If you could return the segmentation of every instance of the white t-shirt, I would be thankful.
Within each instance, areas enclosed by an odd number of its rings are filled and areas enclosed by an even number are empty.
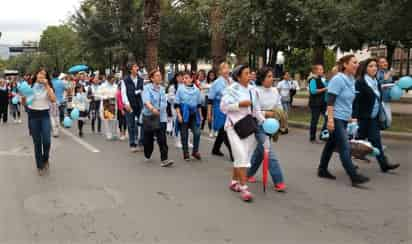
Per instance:
[[[290,99],[290,90],[293,89],[291,82],[292,81],[290,81],[283,80],[278,83],[277,88],[278,89],[280,94],[282,98],[282,101],[289,101]]]
[[[262,86],[256,88],[258,97],[258,101],[260,105],[261,110],[264,111],[268,111],[276,108],[278,109],[282,109],[281,98],[277,89],[273,87],[267,88],[266,88]]]
[[[50,100],[48,96],[47,91],[43,84],[35,83],[33,86],[34,95],[33,98],[32,104],[28,106],[30,109],[35,110],[46,110],[50,109]]]

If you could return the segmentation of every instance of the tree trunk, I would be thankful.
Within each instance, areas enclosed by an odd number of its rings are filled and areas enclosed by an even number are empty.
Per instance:
[[[143,26],[145,35],[146,55],[145,53],[146,59],[146,67],[149,72],[154,69],[158,69],[158,48],[160,36],[160,0],[144,0],[144,22]]]
[[[393,62],[393,58],[396,46],[397,45],[388,44],[386,45],[387,49],[387,60],[389,64],[389,67],[392,67]]]
[[[191,71],[195,71],[196,72],[198,68],[197,60],[192,60],[190,64],[191,66]]]
[[[220,63],[224,62],[226,58],[226,52],[225,47],[224,34],[221,28],[223,17],[222,9],[220,5],[220,0],[213,0],[210,14],[209,19],[210,17],[211,29],[211,50],[213,65],[213,69],[218,70]]]
[[[324,65],[324,55],[325,47],[323,46],[315,46],[313,50],[313,57],[312,64],[319,64]]]

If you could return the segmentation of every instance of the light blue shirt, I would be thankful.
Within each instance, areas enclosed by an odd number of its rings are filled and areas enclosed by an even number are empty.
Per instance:
[[[196,107],[200,105],[201,105],[201,95],[200,91],[196,86],[192,85],[193,86],[181,86],[178,90],[176,94],[176,99],[175,104],[185,104],[190,106],[191,107]]]
[[[208,97],[208,99],[213,100],[221,100],[222,96],[223,96],[222,91],[223,93],[224,89],[230,85],[221,75],[219,78],[214,81],[209,90]]]
[[[165,89],[163,86],[156,86],[151,83],[149,83],[145,85],[143,90],[142,97],[143,104],[150,102],[152,106],[156,108],[160,113],[160,122],[167,122],[167,114],[166,110],[167,106],[167,99]],[[152,112],[146,107],[148,106],[144,106],[143,113],[144,115],[148,116],[152,115]]]
[[[378,97],[380,97],[380,92],[378,86],[378,82],[376,78],[373,78],[367,75],[364,76],[366,82],[373,91],[376,96],[375,101],[371,114],[371,118],[376,118],[377,114],[378,115],[380,107]]]
[[[349,121],[352,115],[352,106],[355,96],[355,80],[352,76],[348,76],[343,73],[339,73],[335,75],[329,83],[328,89],[328,93],[331,94],[336,95],[336,100],[334,106],[334,118],[346,121]]]
[[[52,83],[56,97],[57,102],[59,105],[63,103],[64,99],[64,97],[65,85],[63,81],[59,79],[52,79]]]

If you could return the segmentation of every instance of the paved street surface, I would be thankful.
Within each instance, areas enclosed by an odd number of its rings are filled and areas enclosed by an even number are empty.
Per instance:
[[[404,103],[391,103],[391,108],[393,113],[400,114],[405,114],[412,115],[412,104]],[[308,99],[306,98],[294,98],[293,105],[296,106],[303,107],[307,107],[308,105]]]
[[[89,123],[85,127],[85,139],[80,140],[72,136],[73,130],[67,130],[57,139],[53,139],[50,176],[40,177],[36,173],[31,139],[28,135],[27,124],[25,120],[22,124],[0,125],[0,243],[225,243],[282,243],[345,244],[350,243],[387,244],[410,243],[412,222],[411,217],[412,189],[409,181],[412,143],[403,141],[384,141],[393,160],[402,164],[401,169],[392,174],[381,174],[374,160],[370,165],[359,163],[362,172],[372,178],[366,189],[351,188],[337,157],[331,162],[332,170],[338,177],[338,181],[328,181],[314,177],[322,145],[309,145],[306,131],[294,130],[275,145],[283,168],[288,189],[286,194],[275,193],[272,189],[264,195],[260,183],[250,187],[256,198],[253,203],[243,203],[237,194],[230,192],[227,187],[231,170],[230,162],[208,155],[211,148],[210,138],[203,138],[200,145],[205,159],[201,162],[183,162],[181,154],[170,140],[170,157],[178,160],[174,168],[159,168],[159,158],[157,149],[152,162],[144,162],[142,153],[133,154],[129,152],[126,142],[107,142],[102,136],[90,134]]]

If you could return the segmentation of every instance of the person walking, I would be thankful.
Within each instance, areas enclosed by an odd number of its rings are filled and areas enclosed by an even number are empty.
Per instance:
[[[322,130],[326,129],[327,118],[326,115],[326,106],[325,95],[327,92],[327,87],[323,79],[324,70],[322,65],[318,64],[312,66],[312,72],[313,76],[309,80],[308,85],[309,83],[309,94],[310,92],[309,101],[309,106],[311,111],[310,134],[310,143],[317,143],[316,136],[317,126],[319,121],[319,117],[322,115],[324,119]]]
[[[141,151],[143,135],[140,135],[140,139],[138,142],[138,127],[137,123],[139,120],[143,105],[142,102],[141,94],[143,91],[144,80],[138,75],[139,67],[136,63],[131,65],[130,71],[130,75],[125,78],[121,85],[122,95],[122,99],[126,113],[126,117],[128,129],[129,139],[129,145],[131,152]],[[137,147],[139,142],[139,148]]]
[[[398,168],[400,164],[391,164],[386,156],[382,146],[379,122],[379,112],[381,108],[382,98],[382,91],[381,84],[376,80],[377,70],[377,61],[374,59],[367,59],[360,67],[357,77],[358,79],[355,86],[357,92],[353,106],[353,116],[351,117],[358,119],[359,123],[358,138],[362,140],[368,139],[374,147],[378,148],[379,153],[376,157],[382,172],[386,172]]]
[[[369,181],[369,178],[357,172],[357,170],[352,162],[351,153],[347,128],[349,122],[357,122],[357,120],[352,118],[353,102],[355,98],[355,76],[359,65],[355,55],[345,55],[338,61],[339,69],[339,73],[332,78],[328,87],[328,105],[327,109],[328,113],[328,118],[327,127],[330,133],[330,137],[325,145],[322,153],[318,170],[318,177],[334,180],[337,178],[328,171],[329,162],[336,147],[337,149],[343,166],[347,174],[350,178],[353,186],[357,186],[365,183]]]
[[[290,93],[293,88],[292,83],[290,79],[290,76],[288,71],[284,71],[283,76],[283,80],[278,83],[277,88],[281,96],[282,105],[283,109],[286,113],[289,113],[290,108],[291,94],[292,93]]]
[[[199,152],[200,136],[200,127],[202,119],[201,112],[201,107],[202,103],[201,98],[201,93],[199,89],[194,85],[192,77],[190,73],[184,73],[184,79],[185,85],[180,87],[176,93],[175,106],[177,116],[181,130],[181,137],[183,152],[183,156],[186,161],[190,160],[189,147],[188,143],[189,139],[189,128],[193,134],[193,144],[192,157],[198,160],[201,160],[201,156]]]
[[[166,132],[167,120],[167,114],[166,110],[167,106],[167,99],[165,89],[161,84],[162,78],[161,72],[157,70],[152,70],[149,74],[150,83],[146,84],[143,90],[142,100],[144,105],[143,110],[143,130],[145,134],[144,137],[144,154],[146,162],[150,160],[154,149],[154,138],[156,137],[160,151],[161,163],[161,167],[168,167],[173,165],[174,161],[169,159],[168,158],[168,149]]]
[[[117,116],[120,134],[120,138],[118,138],[122,141],[126,139],[126,133],[127,125],[125,115],[124,105],[122,100],[121,89],[121,85],[119,82],[117,85],[116,99],[117,103]]]
[[[278,192],[286,192],[286,187],[280,165],[274,149],[270,142],[271,141],[264,131],[262,125],[259,125],[258,131],[256,134],[257,145],[251,159],[251,166],[248,170],[247,174],[249,183],[255,183],[256,181],[254,176],[262,163],[264,156],[264,144],[266,140],[269,140],[269,171],[274,184],[274,190]],[[256,92],[257,96],[256,101],[259,105],[260,111],[265,118],[274,118],[274,109],[278,109],[282,110],[281,97],[278,92],[277,89],[272,86],[273,82],[273,70],[269,67],[264,67],[257,73],[256,88]]]
[[[4,124],[6,124],[8,120],[8,115],[9,97],[9,90],[8,85],[4,79],[0,78],[0,122]]]
[[[230,144],[232,148],[234,160],[233,161],[233,169],[231,182],[229,186],[230,189],[235,192],[240,192],[241,199],[245,201],[249,201],[253,200],[253,195],[249,190],[247,184],[247,169],[251,167],[251,159],[257,143],[255,136],[255,131],[247,131],[257,119],[261,122],[265,119],[261,115],[254,88],[249,84],[249,67],[245,65],[241,65],[234,70],[232,75],[236,82],[230,85],[224,92],[221,103],[221,109],[227,116],[225,126]],[[249,128],[241,128],[243,125]],[[257,130],[257,124],[255,124],[256,128]]]
[[[11,103],[11,111],[14,123],[21,123],[21,108],[20,110],[21,104],[19,100],[16,104]],[[12,79],[10,87],[11,97],[10,102],[12,101],[15,96],[19,96],[18,91],[18,85],[16,79]]]
[[[105,81],[105,76],[103,75],[99,75],[97,80],[96,78],[91,81],[91,83],[87,89],[86,89],[88,94],[88,98],[91,102],[90,103],[91,127],[93,133],[95,133],[96,131],[96,124],[97,122],[97,133],[101,133],[101,129],[102,119],[100,115],[101,105],[101,96],[98,95],[100,87]]]
[[[88,117],[89,105],[89,101],[87,95],[86,90],[82,84],[78,83],[76,86],[75,91],[75,96],[73,97],[72,108],[74,109],[78,109],[79,111],[78,127],[78,131],[79,137],[83,137],[84,136],[83,125],[84,127],[84,122],[87,118]]]
[[[210,88],[208,95],[208,121],[213,124],[213,130],[218,133],[215,140],[212,150],[212,155],[219,156],[224,156],[223,152],[221,152],[221,147],[223,143],[225,144],[228,149],[231,161],[233,161],[233,157],[231,147],[224,126],[226,119],[226,115],[222,111],[220,105],[224,90],[232,84],[232,80],[230,78],[230,72],[229,65],[225,62],[220,64],[219,69],[219,78],[215,80]]]
[[[39,176],[41,176],[49,170],[49,161],[51,142],[51,125],[49,113],[50,108],[50,104],[56,102],[56,97],[54,93],[52,84],[48,74],[44,69],[41,69],[35,74],[32,86],[34,93],[32,102],[28,106],[29,129],[33,140],[36,164]],[[27,98],[23,98],[24,103]]]
[[[117,110],[116,93],[118,89],[115,83],[115,78],[113,75],[109,75],[107,81],[100,85],[96,95],[99,99],[101,101],[99,115],[103,122],[103,126],[104,130],[107,140],[114,140],[118,139],[117,126],[117,114],[119,111]]]

